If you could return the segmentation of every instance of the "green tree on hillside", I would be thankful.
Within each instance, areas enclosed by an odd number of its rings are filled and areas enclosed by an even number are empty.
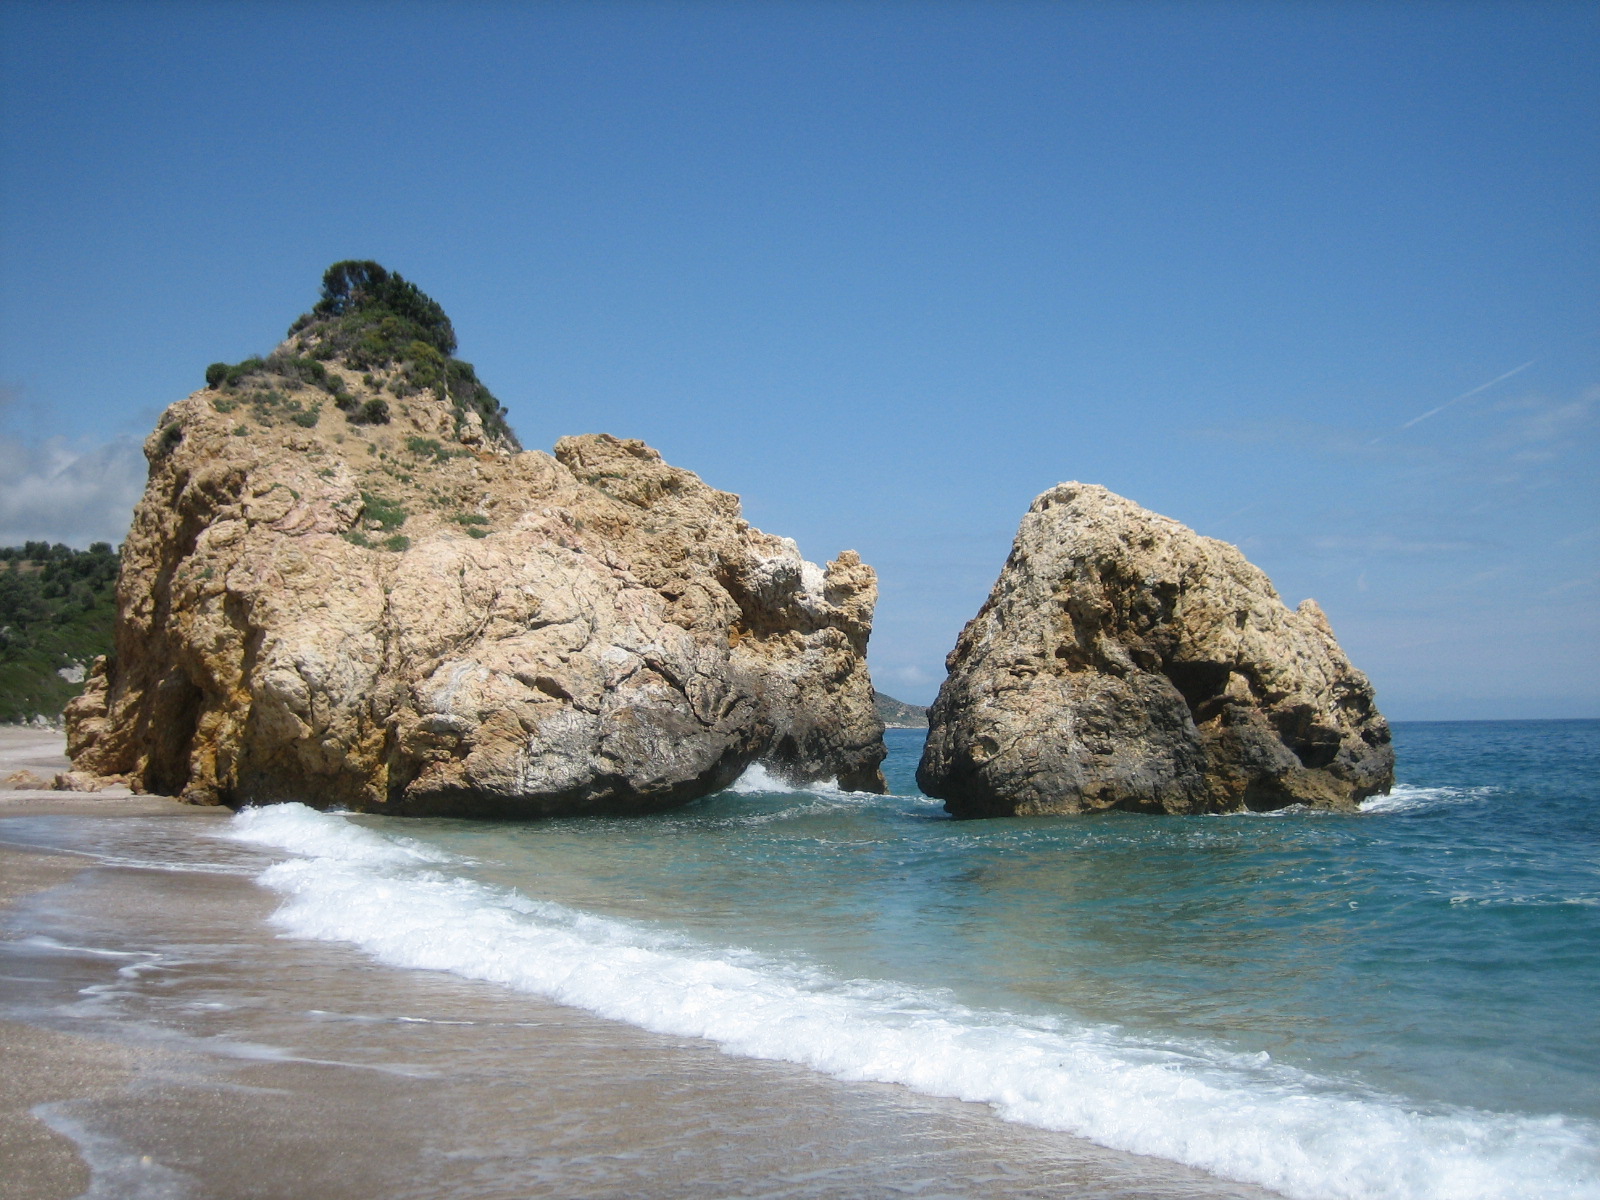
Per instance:
[[[410,340],[420,340],[435,348],[444,358],[453,355],[457,344],[452,324],[439,304],[397,273],[390,273],[378,263],[368,260],[346,260],[333,265],[324,273],[321,297],[310,315],[314,318],[339,318],[360,314],[364,325],[380,324],[388,316],[414,330],[417,336]]]
[[[362,403],[346,390],[342,379],[322,364],[332,362],[363,373],[367,386],[385,386],[394,396],[410,396],[428,388],[449,401],[456,411],[458,428],[465,426],[468,412],[477,414],[486,432],[520,449],[520,444],[506,421],[506,410],[477,377],[471,364],[453,357],[457,344],[453,326],[440,305],[407,279],[371,260],[346,260],[333,264],[324,274],[320,297],[311,310],[298,318],[288,331],[297,346],[235,364],[213,363],[204,375],[210,388],[225,392],[245,386],[308,385],[326,390],[352,423],[382,423],[388,416],[387,404],[375,397]]]
[[[39,716],[58,720],[68,700],[82,691],[81,673],[97,657],[111,651],[116,608],[115,591],[120,558],[108,543],[98,542],[83,552],[59,543],[29,542],[22,547],[0,548],[0,724],[29,720]]]

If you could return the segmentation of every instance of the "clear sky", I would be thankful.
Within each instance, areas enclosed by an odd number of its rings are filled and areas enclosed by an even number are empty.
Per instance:
[[[1245,550],[1292,604],[1315,595],[1392,718],[1600,716],[1600,6],[1588,4],[273,3],[29,5],[0,4],[0,541],[120,539],[143,478],[137,445],[163,407],[201,384],[204,365],[269,350],[314,299],[322,270],[337,258],[377,258],[438,298],[528,447],[586,430],[638,437],[745,501],[746,516],[821,561],[851,546],[879,569],[882,591],[870,662],[882,690],[926,703],[943,677],[942,657],[988,591],[1026,505],[1058,480],[1095,481]]]

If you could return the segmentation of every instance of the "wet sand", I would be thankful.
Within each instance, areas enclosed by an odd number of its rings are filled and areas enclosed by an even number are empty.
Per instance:
[[[0,1089],[0,1160],[6,1167],[0,1182],[0,1196],[29,1200],[47,1200],[77,1196],[89,1186],[90,1174],[73,1143],[30,1114],[36,1104],[83,1095],[103,1095],[124,1085],[125,1073],[121,1068],[121,1048],[98,1040],[75,1037],[0,1019],[0,1058],[6,1085]],[[0,849],[0,908],[8,908],[17,898],[69,881],[84,865],[81,859]]]
[[[923,1097],[897,1086],[844,1083],[790,1064],[732,1059],[704,1041],[658,1036],[508,990],[443,974],[389,970],[340,945],[276,938],[266,921],[277,900],[252,882],[260,854],[195,836],[228,816],[155,798],[50,795],[10,798],[0,795],[0,877],[10,904],[0,917],[0,1048],[7,1084],[0,1110],[0,1197],[34,1200],[83,1194],[112,1197],[260,1197],[286,1200],[394,1197],[841,1197],[1265,1197],[1260,1189],[1223,1183],[1194,1170],[999,1121],[983,1106]]]
[[[8,1200],[53,1200],[81,1195],[90,1184],[90,1173],[72,1140],[50,1129],[29,1111],[36,1105],[79,1097],[105,1097],[127,1086],[131,1051],[114,1041],[50,1030],[9,1020],[0,1020],[0,1059],[6,1084],[0,1091],[0,1160],[6,1167],[0,1178],[0,1196]],[[164,798],[134,797],[125,788],[92,795],[39,789],[21,790],[0,786],[0,815],[101,815],[113,809],[133,813],[167,812],[175,803]],[[85,858],[0,847],[0,911],[11,909],[21,898],[68,883],[89,865]],[[0,781],[15,772],[28,771],[47,780],[69,768],[60,731],[22,727],[0,727]]]

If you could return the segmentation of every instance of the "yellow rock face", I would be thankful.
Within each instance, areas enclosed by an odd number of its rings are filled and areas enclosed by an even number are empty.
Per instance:
[[[803,561],[793,542],[759,532],[739,518],[739,500],[664,462],[648,445],[598,434],[561,440],[553,456],[498,444],[430,391],[388,400],[389,424],[352,425],[321,391],[281,382],[202,390],[170,407],[146,445],[151,477],[123,551],[115,655],[95,666],[88,689],[68,710],[69,751],[79,772],[126,776],[135,787],[207,803],[301,802],[389,812],[507,817],[650,810],[687,801],[725,785],[757,759],[799,781],[836,777],[847,788],[882,790],[882,741],[864,656],[877,591],[874,572],[849,551],[823,569]],[[328,364],[359,402],[377,395],[385,380]]]

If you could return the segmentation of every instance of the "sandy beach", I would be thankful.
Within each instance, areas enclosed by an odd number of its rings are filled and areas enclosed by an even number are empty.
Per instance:
[[[102,1095],[123,1085],[127,1076],[122,1048],[104,1040],[71,1036],[20,1023],[0,1020],[0,1062],[4,1062],[5,1086],[0,1092],[0,1160],[6,1163],[0,1194],[20,1200],[52,1200],[80,1195],[89,1185],[90,1174],[71,1140],[51,1130],[29,1112],[35,1105],[85,1095]],[[0,905],[9,908],[17,898],[64,883],[84,867],[79,859],[0,848]]]
[[[897,1086],[841,1082],[791,1064],[731,1058],[704,1041],[655,1035],[507,989],[439,974],[376,967],[345,946],[277,938],[266,921],[277,901],[253,883],[255,859],[199,833],[218,829],[230,814],[117,791],[93,795],[0,791],[0,922],[0,1051],[8,1084],[0,1108],[1,1198],[27,1200],[80,1196],[354,1198],[446,1195],[700,1198],[705,1196],[1242,1197],[1268,1194],[1158,1160],[1106,1150],[1075,1138],[1000,1122],[986,1107],[920,1096]],[[9,729],[0,734],[4,769],[63,770],[59,733]]]
[[[22,1200],[49,1200],[80,1195],[89,1187],[90,1173],[72,1140],[45,1126],[30,1110],[36,1105],[78,1097],[104,1097],[127,1085],[133,1052],[109,1039],[58,1032],[9,1020],[0,1020],[0,1056],[7,1084],[0,1092],[0,1159],[7,1167],[0,1184],[0,1196]],[[132,814],[156,814],[182,807],[167,798],[135,796],[121,788],[93,794],[0,788],[0,818],[22,815],[95,816],[114,811]],[[91,864],[85,858],[0,846],[0,911],[11,909],[21,898],[68,883]],[[49,778],[70,768],[60,731],[25,727],[0,727],[0,781],[18,770]]]

